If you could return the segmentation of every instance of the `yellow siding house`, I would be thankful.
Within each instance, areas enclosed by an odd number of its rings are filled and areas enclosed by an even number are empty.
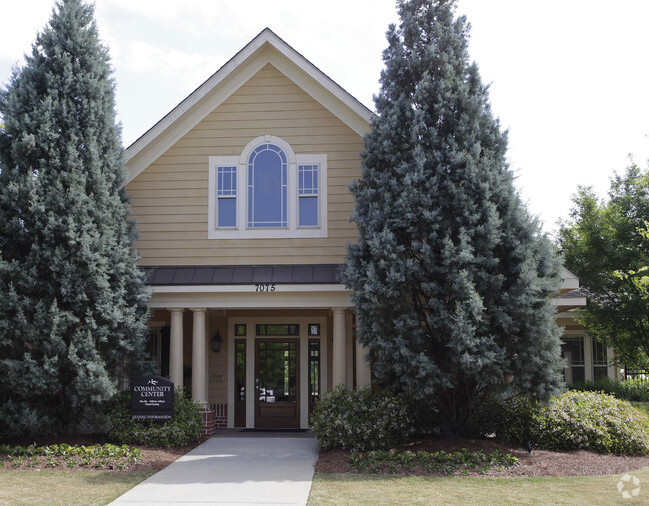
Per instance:
[[[140,235],[137,245],[151,294],[150,353],[159,373],[191,391],[192,397],[204,406],[209,430],[219,427],[274,428],[308,428],[310,410],[320,394],[340,383],[351,387],[369,384],[370,374],[363,349],[356,344],[354,319],[348,292],[337,278],[339,266],[343,263],[347,244],[356,239],[357,229],[349,220],[355,205],[347,186],[359,175],[364,133],[368,132],[373,113],[340,87],[267,28],[127,150],[128,188]],[[556,300],[562,312],[584,302],[575,298],[568,304]]]

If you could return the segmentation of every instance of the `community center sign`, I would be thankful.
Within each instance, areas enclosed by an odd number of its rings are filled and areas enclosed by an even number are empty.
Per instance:
[[[132,388],[132,419],[140,419],[159,420],[163,421],[172,419],[174,399],[174,386],[173,382],[166,378],[158,376],[142,376],[135,378]]]

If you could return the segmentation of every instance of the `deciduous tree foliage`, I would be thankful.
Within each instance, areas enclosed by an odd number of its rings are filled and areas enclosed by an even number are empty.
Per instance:
[[[379,95],[375,99],[378,114],[366,139],[361,178],[350,187],[356,199],[355,221],[360,233],[358,243],[349,247],[343,278],[351,290],[361,329],[360,342],[369,348],[375,380],[425,401],[440,412],[446,430],[459,433],[478,405],[489,393],[518,391],[546,398],[561,385],[560,332],[554,320],[551,297],[558,292],[560,265],[550,242],[544,237],[518,197],[505,159],[507,140],[490,110],[487,89],[481,82],[476,64],[470,64],[467,47],[468,27],[464,17],[454,18],[455,1],[444,0],[399,1],[400,26],[389,26]]]
[[[125,169],[119,128],[115,124],[114,89],[107,49],[100,43],[91,7],[80,0],[60,0],[53,11],[49,24],[37,37],[23,68],[15,70],[8,86],[0,94],[0,113],[5,124],[0,136],[0,434],[19,434],[63,430],[86,419],[101,402],[115,393],[117,371],[142,358],[145,332],[146,298],[134,248],[135,230],[124,189]]]
[[[612,179],[608,201],[600,201],[591,188],[581,188],[574,197],[570,220],[561,226],[559,237],[560,246],[565,257],[566,266],[579,277],[581,288],[588,298],[587,306],[582,313],[582,322],[593,336],[616,349],[618,356],[625,362],[632,366],[646,367],[649,353],[649,171],[643,171],[633,163],[623,175],[617,175]]]

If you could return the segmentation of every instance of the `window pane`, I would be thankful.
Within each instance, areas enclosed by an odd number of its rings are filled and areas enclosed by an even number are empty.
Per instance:
[[[299,336],[299,325],[295,324],[257,324],[256,327],[256,334],[259,336]]]
[[[254,150],[250,157],[248,177],[248,227],[287,227],[287,164],[286,157],[282,150],[276,146],[270,144],[266,144]]]
[[[299,226],[303,227],[310,226],[318,226],[318,196],[313,197],[299,197]]]
[[[318,191],[318,165],[303,165],[298,167],[298,193],[300,196],[305,195],[317,195]]]
[[[584,341],[583,337],[563,337],[562,352],[563,357],[567,359],[568,365],[584,365]]]
[[[218,198],[218,227],[236,227],[236,198]]]
[[[236,196],[236,167],[218,167],[217,196]]]
[[[309,405],[308,403],[309,415],[311,413],[315,404],[319,398],[320,390],[320,340],[312,339],[308,340],[309,354]]]
[[[607,357],[607,353],[606,349],[602,343],[593,338],[592,342],[593,348],[593,365],[608,365]]]
[[[608,376],[608,367],[599,366],[595,366],[593,369],[593,379],[596,381],[600,379],[604,378]]]
[[[580,336],[578,337],[566,337],[562,338],[562,354],[568,366],[564,370],[564,380],[568,383],[583,382],[585,378],[584,351],[584,338]]]

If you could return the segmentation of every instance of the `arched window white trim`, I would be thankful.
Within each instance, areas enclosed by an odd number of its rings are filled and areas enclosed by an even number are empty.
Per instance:
[[[310,238],[327,237],[327,154],[296,154],[289,143],[281,138],[270,135],[264,135],[250,141],[239,155],[209,157],[208,239],[272,238]],[[286,222],[265,227],[262,221],[250,219],[249,200],[254,193],[254,181],[249,180],[251,173],[249,163],[254,152],[265,145],[275,146],[281,150],[286,159]]]

